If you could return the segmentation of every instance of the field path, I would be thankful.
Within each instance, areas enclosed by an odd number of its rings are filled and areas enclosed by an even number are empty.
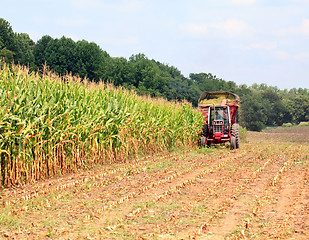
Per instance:
[[[249,133],[248,142],[242,144],[240,149],[233,151],[223,147],[177,151],[170,153],[162,153],[136,159],[126,163],[106,165],[93,169],[23,186],[19,188],[2,190],[0,197],[0,239],[242,239],[309,239],[308,196],[308,173],[309,143],[286,142],[286,138],[280,138],[280,132],[275,133]],[[297,134],[309,134],[308,128],[304,128]],[[263,141],[265,134],[272,139],[268,142]]]

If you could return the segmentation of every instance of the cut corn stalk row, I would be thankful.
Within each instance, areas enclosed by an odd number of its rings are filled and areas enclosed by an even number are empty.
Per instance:
[[[102,211],[109,208],[114,208],[118,206],[126,201],[131,199],[134,198],[140,194],[145,193],[145,192],[150,190],[153,188],[166,183],[187,173],[191,171],[195,166],[191,168],[180,172],[177,172],[171,175],[166,177],[163,179],[156,182],[154,182],[146,186],[139,189],[138,192],[139,193],[131,193],[109,204],[109,206],[106,206],[101,209],[97,210],[97,213],[101,213],[101,211]],[[168,191],[165,193],[163,194],[168,195]]]
[[[202,178],[209,174],[219,170],[230,162],[241,156],[242,155],[238,155],[224,161],[224,162],[219,163],[218,165],[210,169],[207,169],[203,171],[196,176],[186,180],[172,188],[166,191],[162,194],[153,199],[152,203],[153,202],[156,202],[161,201],[165,198],[172,195],[173,194],[179,192],[183,188],[194,183],[194,182],[198,181]],[[138,211],[134,210],[130,213],[129,212],[128,216],[132,216],[138,214],[142,211],[148,210],[147,209],[147,205],[142,208],[139,208]]]
[[[274,187],[278,184],[281,178],[279,177],[286,169],[288,165],[289,167],[294,163],[290,160],[293,159],[294,162],[294,155],[299,153],[301,151],[298,151],[294,149],[294,153],[289,155],[291,156],[290,157],[288,161],[284,162],[283,167],[279,169],[275,176],[274,177],[270,182],[272,183],[268,185],[264,192],[261,196],[256,198],[256,204],[252,209],[251,214],[250,212],[250,217],[245,220],[244,226],[240,232],[236,234],[233,234],[233,237],[237,239],[237,238],[244,237],[244,233],[249,229],[251,221],[252,222],[254,222],[254,220],[257,216],[259,211],[264,207],[263,200],[268,200],[272,197],[268,196],[270,195],[269,191],[277,191]],[[290,211],[287,217],[281,221],[280,220],[280,224],[276,227],[277,230],[275,235],[274,238],[280,238],[282,233],[286,227],[293,216],[293,211],[296,211],[295,208],[296,203],[299,201],[299,197],[300,197],[305,186],[306,181],[308,181],[308,174],[307,176],[308,168],[306,173],[305,173],[300,186],[297,190],[296,198],[293,200],[290,206]],[[272,186],[273,190],[270,189]]]
[[[187,170],[184,170],[184,171],[180,173],[176,173],[163,179],[158,181],[158,182],[150,184],[151,185],[141,188],[140,188],[138,193],[134,192],[129,194],[128,195],[101,208],[96,211],[97,214],[100,214],[108,209],[113,208],[115,208],[121,204],[125,203],[128,200],[135,198],[141,194],[152,188],[165,183],[175,178],[183,175],[193,170],[191,169]],[[242,155],[238,155],[231,158],[230,158],[222,163],[220,163],[215,167],[214,168],[205,170],[199,174],[195,177],[186,180],[172,188],[166,191],[161,195],[156,196],[152,201],[153,202],[157,202],[162,200],[168,196],[170,196],[175,193],[180,191],[183,188],[197,181],[208,174],[216,171],[220,169],[224,166],[230,161],[235,159]],[[142,208],[139,208],[134,210],[130,212],[127,216],[131,217],[139,214],[143,211],[147,211],[147,205]],[[204,157],[202,157],[197,158],[200,159]]]
[[[308,182],[308,168],[305,174],[304,173],[304,177],[302,180],[301,184],[297,190],[297,192],[296,196],[290,205],[288,215],[287,213],[287,217],[284,218],[281,223],[277,224],[279,225],[275,227],[275,231],[276,233],[275,238],[279,239],[281,237],[282,233],[283,232],[287,231],[287,227],[288,227],[290,222],[293,222],[292,219],[295,218],[295,214],[297,211],[296,204],[300,201],[300,197],[305,187],[306,182]]]
[[[137,168],[146,164],[150,162],[149,161],[145,161],[141,159],[140,160],[142,161],[138,161],[134,164],[129,165],[131,166],[126,165],[126,166],[113,169],[109,171],[99,173],[93,176],[82,177],[78,180],[63,184],[52,187],[45,188],[44,190],[36,190],[36,192],[33,192],[29,194],[21,196],[20,197],[16,199],[12,199],[12,197],[10,196],[2,197],[3,199],[1,203],[0,201],[0,205],[8,206],[9,205],[15,205],[16,203],[28,200],[33,199],[41,195],[57,192],[61,190],[62,190],[75,187],[75,186],[79,186],[84,183],[88,182],[92,180],[95,180],[96,182],[89,185],[90,186],[96,186],[103,185],[111,181],[107,180],[103,180],[102,182],[97,182],[100,180],[114,174],[127,171],[128,169],[132,169]],[[158,158],[159,159],[169,158],[172,155],[168,154],[167,154],[162,157]],[[149,155],[148,157],[144,157],[143,159],[149,159],[150,157]],[[118,182],[118,179],[115,179],[114,182]],[[4,200],[6,199],[11,199],[9,200]]]
[[[252,173],[251,177],[245,180],[243,184],[239,185],[231,196],[226,198],[213,214],[191,235],[189,237],[190,239],[194,239],[197,237],[195,236],[200,236],[204,234],[207,230],[209,225],[216,219],[231,207],[233,203],[233,201],[237,200],[237,199],[248,186],[248,184],[249,184],[255,181],[255,180],[270,163],[276,160],[276,158],[272,156],[270,159],[265,162],[262,166]],[[257,208],[253,210],[257,212]],[[239,233],[242,234],[239,236],[242,236],[243,232]]]
[[[162,194],[153,199],[152,202],[155,202],[162,201],[169,196],[171,196],[175,193],[179,192],[183,188],[194,183],[194,182],[199,181],[210,173],[216,172],[224,167],[229,163],[234,161],[235,159],[242,158],[247,153],[242,153],[235,156],[231,157],[226,160],[224,160],[218,164],[214,167],[210,169],[205,170],[196,176],[192,178],[188,179],[172,188],[166,191]],[[139,215],[142,212],[146,212],[148,207],[146,204],[144,207],[136,209],[130,212],[127,216],[127,217],[131,217]],[[214,188],[221,183],[219,182],[221,181],[217,181],[213,187]],[[257,158],[261,157],[260,156],[259,154],[256,158]]]

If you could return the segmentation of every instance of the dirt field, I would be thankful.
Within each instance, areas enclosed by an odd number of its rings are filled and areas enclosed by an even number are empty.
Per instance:
[[[0,239],[246,239],[309,239],[309,199],[308,172],[309,150],[309,127],[295,127],[297,128],[277,129],[259,133],[249,133],[247,141],[241,143],[241,148],[233,151],[222,147],[213,147],[209,149],[194,149],[145,157],[126,164],[115,164],[65,176],[11,190],[3,190],[0,194]]]

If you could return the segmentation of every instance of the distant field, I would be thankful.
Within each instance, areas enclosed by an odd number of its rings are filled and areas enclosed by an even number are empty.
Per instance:
[[[308,137],[309,127],[294,127],[292,128],[280,128],[259,133],[249,132],[247,142],[242,144],[240,149],[231,151],[227,148],[217,147],[202,149],[192,148],[151,155],[147,157],[134,159],[130,162],[105,165],[90,171],[83,171],[39,182],[14,189],[2,191],[0,201],[0,238],[9,239],[309,239],[309,225],[308,207],[309,201],[308,170],[309,152]]]
[[[254,132],[250,132],[248,133],[250,141],[250,142],[254,143],[259,142],[269,142],[267,141],[275,142],[298,143],[305,144],[309,145],[309,126],[296,126],[294,127],[286,127],[288,128],[279,127],[274,129],[268,130],[264,130],[264,131],[260,133]]]

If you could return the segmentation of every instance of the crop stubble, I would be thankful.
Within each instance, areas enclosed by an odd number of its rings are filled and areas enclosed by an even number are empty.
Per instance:
[[[308,239],[308,164],[309,148],[308,144],[288,144],[282,139],[273,143],[261,142],[257,144],[249,139],[249,143],[243,144],[237,152],[219,148],[212,151],[201,152],[189,151],[184,154],[170,153],[144,158],[132,163],[113,165],[97,171],[83,172],[26,186],[22,189],[8,190],[2,193],[0,236],[4,238],[27,239],[39,239],[52,237],[56,239],[213,239],[235,239],[239,238],[258,239],[284,239],[289,238]],[[304,135],[309,129],[304,128]]]

